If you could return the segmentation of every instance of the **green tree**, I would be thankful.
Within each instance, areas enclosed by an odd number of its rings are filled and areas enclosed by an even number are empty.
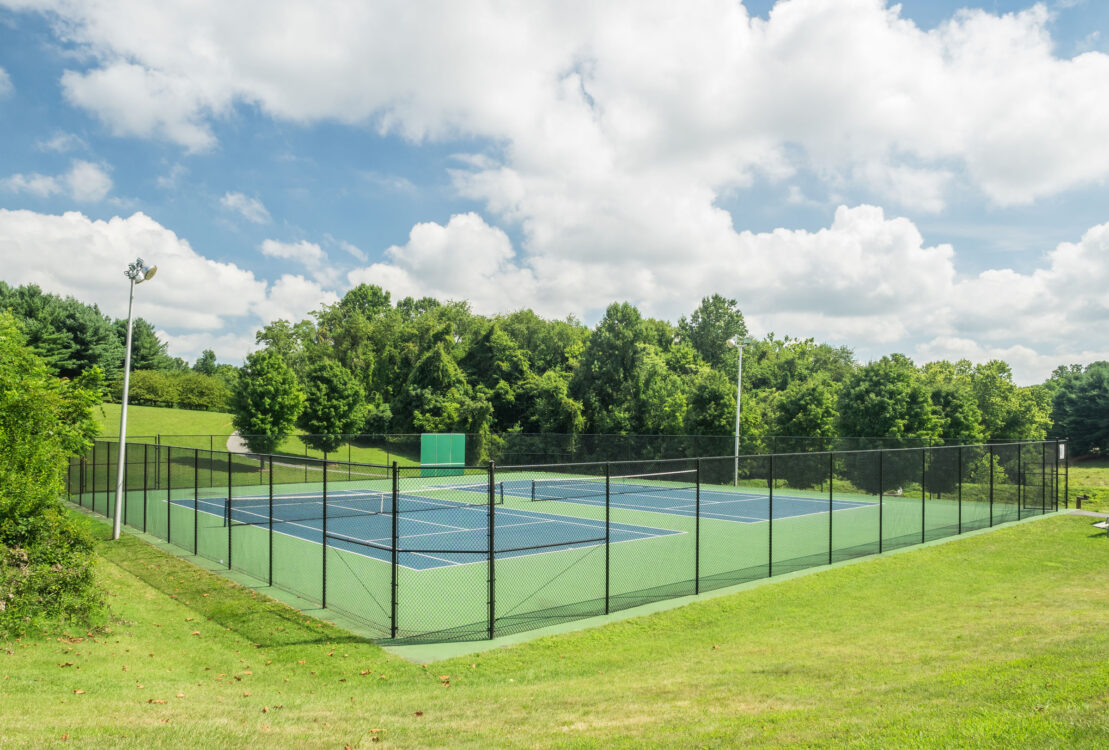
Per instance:
[[[135,317],[132,326],[132,355],[131,362],[132,370],[181,370],[177,360],[167,354],[167,344],[159,339],[153,325],[141,317]],[[126,319],[119,319],[114,322],[115,332],[120,345],[125,348],[127,323]]]
[[[940,422],[940,438],[946,443],[958,443],[975,444],[984,442],[981,413],[974,392],[970,374],[972,368],[967,360],[956,363],[944,361],[928,363],[924,366],[922,374],[929,389],[934,410]]]
[[[640,364],[637,370],[637,395],[635,427],[638,432],[645,434],[679,434],[683,432],[687,403],[684,383],[681,377],[670,370],[663,356],[654,346],[644,344],[640,357]]]
[[[882,438],[914,438],[926,444],[937,443],[941,432],[940,421],[935,412],[927,385],[909,358],[899,354],[892,354],[859,368],[846,382],[841,392],[839,404],[841,434],[848,436]],[[893,489],[921,479],[919,452],[893,451],[883,458],[883,490]],[[877,476],[857,465],[857,471],[849,471],[848,476],[856,486],[870,492],[878,492]]]
[[[688,409],[685,416],[685,428],[687,433],[693,435],[723,435],[734,434],[736,407],[736,393],[734,384],[728,376],[718,370],[703,370],[694,379],[688,395]]]
[[[1059,382],[1054,394],[1052,411],[1058,436],[1070,439],[1070,449],[1074,455],[1098,454],[1105,455],[1109,450],[1109,362],[1097,361],[1089,365],[1083,370],[1072,370],[1056,377]]]
[[[635,307],[626,302],[611,304],[589,339],[582,354],[581,363],[571,383],[571,392],[583,405],[588,430],[600,433],[627,433],[632,426],[637,370],[639,363],[640,345],[647,342],[640,314]]]
[[[717,293],[702,299],[700,306],[692,313],[689,319],[681,318],[677,327],[682,339],[692,345],[706,363],[715,368],[724,366],[729,358],[729,339],[746,336],[747,328],[742,314],[738,309],[736,300],[725,298]]]
[[[392,413],[396,424],[402,431],[435,432],[447,432],[453,430],[462,420],[462,407],[471,394],[463,372],[456,361],[446,351],[445,344],[440,342],[423,357],[411,371],[404,387],[391,406]]]
[[[858,369],[848,380],[841,392],[839,407],[841,435],[867,437],[916,438],[926,442],[936,442],[940,435],[940,422],[935,413],[928,388],[910,359],[900,354],[892,354]]]
[[[526,427],[529,432],[576,434],[582,433],[585,425],[582,404],[569,396],[568,381],[566,375],[554,370],[549,370],[541,375],[532,375],[522,388],[522,396],[528,407]]]
[[[216,356],[213,350],[207,348],[197,359],[192,368],[196,372],[206,375],[216,375],[218,365]]]
[[[244,436],[250,449],[259,453],[273,453],[283,438],[292,430],[303,408],[305,399],[295,374],[277,350],[263,349],[247,356],[235,389],[231,395],[232,424],[239,433]]]
[[[85,453],[97,431],[92,408],[101,401],[102,374],[95,369],[73,381],[52,377],[42,359],[29,347],[13,316],[0,311],[0,603],[0,637],[8,638],[58,622],[73,622],[87,628],[104,615],[103,604],[93,579],[93,541],[86,530],[62,507],[69,457]]]
[[[366,414],[365,395],[363,390],[351,374],[337,362],[325,359],[312,363],[306,371],[304,380],[305,404],[297,422],[298,426],[308,434],[303,437],[305,443],[324,452],[334,452],[342,443],[345,435],[359,432],[364,425]]]

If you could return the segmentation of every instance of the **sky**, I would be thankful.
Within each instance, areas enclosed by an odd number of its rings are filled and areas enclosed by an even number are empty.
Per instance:
[[[98,304],[111,317],[127,316],[126,264],[138,257],[159,267],[158,277],[136,290],[136,313],[155,324],[174,355],[191,360],[210,347],[222,361],[241,362],[260,327],[277,318],[299,320],[361,282],[381,285],[394,295],[465,299],[483,315],[530,307],[543,316],[596,322],[612,301],[631,301],[645,314],[675,321],[713,292],[736,299],[754,335],[787,335],[847,346],[864,362],[898,351],[921,363],[938,359],[1007,360],[1018,383],[1042,382],[1056,366],[1109,358],[1109,3],[1096,0],[949,2],[864,0],[525,2],[114,0],[0,0],[0,279]]]

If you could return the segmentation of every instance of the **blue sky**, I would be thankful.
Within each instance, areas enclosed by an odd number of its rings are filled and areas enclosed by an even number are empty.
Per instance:
[[[864,360],[899,350],[922,362],[938,358],[1007,359],[1021,382],[1040,381],[1058,364],[1109,358],[1109,188],[1109,4],[1082,0],[1043,3],[826,0],[586,3],[311,3],[0,1],[0,278],[95,302],[112,315],[126,314],[122,268],[137,255],[161,267],[157,283],[139,290],[138,312],[159,326],[175,355],[193,359],[206,347],[235,362],[252,346],[254,330],[276,317],[299,318],[360,282],[379,283],[394,293],[469,299],[479,313],[504,312],[527,306],[553,318],[573,314],[592,324],[610,301],[628,299],[651,314],[675,320],[714,291],[737,299],[754,332],[807,337],[849,346]]]

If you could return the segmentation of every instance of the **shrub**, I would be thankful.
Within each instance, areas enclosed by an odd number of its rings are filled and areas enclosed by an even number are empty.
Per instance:
[[[50,376],[44,361],[29,348],[12,315],[0,312],[0,637],[9,637],[62,622],[75,622],[87,627],[103,616],[104,606],[92,576],[93,541],[87,530],[65,510],[62,499],[70,456],[84,452],[97,432],[92,409],[100,402],[103,376],[98,367],[72,381]]]

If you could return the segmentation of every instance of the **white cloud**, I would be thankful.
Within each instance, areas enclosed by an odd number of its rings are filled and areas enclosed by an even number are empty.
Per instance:
[[[10,76],[4,68],[0,67],[0,98],[1,98],[10,94],[14,91],[14,86],[11,81]]]
[[[68,193],[76,200],[80,202],[97,202],[104,199],[112,188],[112,180],[103,167],[86,161],[77,160],[73,162],[71,169],[64,177]]]
[[[97,304],[104,313],[117,318],[127,315],[127,285],[122,271],[138,256],[160,268],[157,278],[136,291],[135,312],[166,331],[171,354],[193,358],[205,348],[214,348],[221,357],[237,357],[253,340],[253,330],[279,316],[297,321],[321,304],[337,301],[335,294],[300,276],[285,275],[271,286],[235,265],[212,260],[195,251],[188,242],[142,213],[97,222],[77,212],[54,215],[0,209],[0,262],[6,282],[13,285],[36,284],[48,292],[73,296],[85,302]]]
[[[160,189],[173,190],[177,188],[182,178],[190,171],[180,163],[175,163],[170,169],[168,173],[157,178],[156,183]]]
[[[68,173],[57,176],[47,176],[35,173],[27,175],[16,174],[2,180],[0,184],[9,191],[18,193],[23,192],[46,198],[58,195],[66,195],[78,202],[98,202],[104,199],[111,190],[113,183],[104,166],[81,160],[74,160]]]
[[[934,211],[952,167],[999,204],[1023,203],[1103,179],[1109,172],[1109,143],[1102,136],[1109,125],[1109,55],[1092,51],[1069,59],[1057,57],[1050,34],[1051,14],[1042,3],[1009,15],[966,10],[926,32],[880,0],[781,0],[763,21],[732,0],[708,0],[675,15],[668,0],[598,3],[471,6],[446,4],[432,13],[406,2],[355,4],[334,0],[308,11],[294,2],[239,3],[232,9],[178,0],[151,7],[136,0],[92,4],[58,1],[46,4],[67,22],[64,33],[100,66],[65,74],[62,85],[73,103],[95,113],[117,134],[163,138],[197,151],[214,146],[210,123],[241,102],[287,121],[365,123],[414,139],[476,135],[504,142],[516,172],[575,184],[591,173],[611,178],[617,172],[671,171],[712,191],[748,183],[757,171],[781,178],[801,168],[894,190],[897,198],[915,207],[913,186],[923,186],[922,208]]]
[[[264,224],[271,222],[271,217],[268,211],[259,199],[250,197],[238,192],[226,192],[220,201],[222,206],[238,213],[250,222],[258,224]]]
[[[998,356],[1009,360],[1020,382],[1042,381],[1057,364],[1109,357],[1109,347],[1099,347],[1109,313],[1109,224],[1091,228],[1078,243],[1063,243],[1048,254],[1045,266],[1026,273],[997,268],[969,277],[956,274],[954,249],[948,245],[928,246],[912,221],[886,217],[879,207],[839,207],[830,227],[816,231],[778,229],[768,233],[726,232],[702,245],[692,243],[685,252],[640,263],[603,254],[519,254],[505,233],[473,213],[453,216],[446,226],[428,222],[413,227],[407,244],[389,248],[386,260],[348,273],[348,283],[377,283],[398,297],[427,295],[471,301],[476,311],[490,313],[530,307],[545,315],[592,317],[611,299],[628,299],[648,314],[672,319],[695,308],[701,296],[714,291],[737,299],[753,332],[809,336],[858,348],[862,357],[900,349],[919,358],[964,357],[981,362]]]
[[[80,137],[73,134],[62,131],[58,131],[48,138],[36,141],[36,148],[42,151],[61,153],[82,149],[87,149],[87,145]]]
[[[82,73],[67,70],[61,81],[64,94],[70,102],[95,114],[118,136],[160,137],[179,144],[193,152],[207,151],[216,143],[204,118],[225,108],[228,102],[212,96],[205,89],[207,83],[183,72],[167,73],[135,64],[116,62],[101,68]]]
[[[502,230],[488,225],[475,213],[452,216],[446,226],[431,222],[418,224],[411,229],[408,243],[403,246],[392,246],[385,253],[390,262],[378,263],[348,273],[347,280],[353,286],[360,283],[377,284],[390,290],[396,297],[421,296],[468,300],[477,312],[492,312],[537,305],[535,277],[530,270],[520,268],[515,262],[511,241]]]
[[[333,304],[340,299],[335,293],[324,289],[319,283],[306,279],[302,276],[285,274],[281,276],[273,285],[267,298],[254,306],[254,311],[262,321],[269,322],[280,319],[296,322],[306,317],[311,312],[326,304]]]
[[[267,257],[292,260],[304,266],[316,281],[332,286],[338,278],[338,270],[330,264],[326,252],[317,244],[303,240],[291,243],[281,242],[276,240],[266,239],[259,247],[260,252]]]
[[[255,343],[253,335],[234,333],[219,333],[211,331],[204,331],[180,334],[174,334],[164,330],[158,330],[158,337],[167,342],[168,348],[172,355],[181,357],[193,363],[205,349],[209,349],[215,352],[218,362],[238,364],[252,351],[258,348]]]

